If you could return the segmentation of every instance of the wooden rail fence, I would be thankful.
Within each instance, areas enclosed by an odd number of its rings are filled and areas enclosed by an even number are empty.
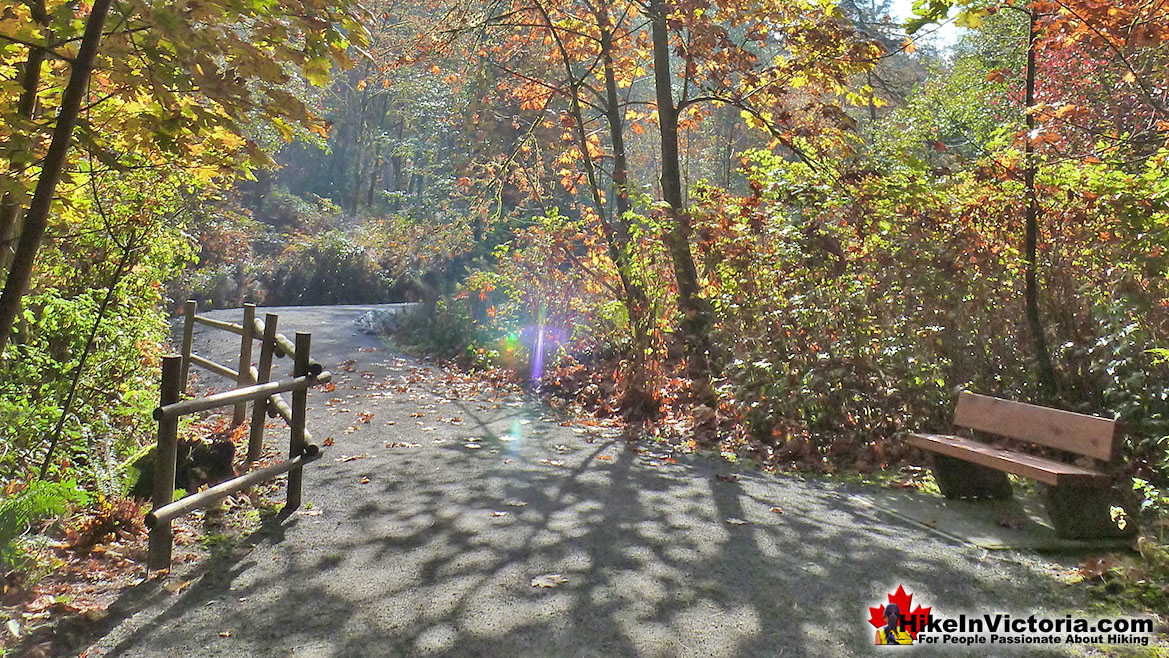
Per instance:
[[[303,465],[319,457],[319,450],[305,426],[307,388],[331,381],[331,374],[310,357],[311,334],[297,331],[295,342],[276,332],[278,315],[269,312],[262,321],[255,317],[255,304],[245,304],[242,325],[197,315],[196,301],[188,300],[185,305],[181,354],[163,357],[160,405],[153,413],[159,425],[156,451],[152,511],[146,515],[146,524],[150,530],[148,564],[151,569],[169,568],[173,546],[172,520],[283,473],[288,472],[286,503],[280,513],[285,516],[301,505]],[[281,416],[291,428],[288,460],[254,470],[176,501],[174,497],[177,462],[177,433],[179,417],[221,407],[234,406],[232,426],[238,426],[245,421],[249,401],[253,403],[246,462],[250,468],[261,456],[265,417]],[[192,352],[195,323],[236,334],[241,337],[237,371]],[[237,388],[201,398],[181,400],[192,364],[233,380]],[[271,381],[273,356],[293,358],[293,377]],[[257,367],[251,365],[254,340],[262,343]],[[288,403],[281,394],[291,391],[292,403]]]

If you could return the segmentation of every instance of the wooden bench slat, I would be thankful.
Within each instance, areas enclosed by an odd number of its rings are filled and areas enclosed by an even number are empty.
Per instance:
[[[1105,461],[1113,457],[1115,447],[1114,434],[1115,421],[1103,418],[991,397],[967,392],[960,395],[954,417],[955,425],[1063,450]]]
[[[1113,479],[1108,474],[1061,462],[990,446],[968,438],[958,436],[929,434],[909,434],[909,442],[918,447],[1036,480],[1053,486],[1062,485],[1089,487],[1107,487]]]

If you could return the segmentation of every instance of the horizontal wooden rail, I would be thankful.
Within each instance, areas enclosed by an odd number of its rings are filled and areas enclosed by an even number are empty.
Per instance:
[[[215,373],[233,380],[238,380],[238,373],[232,369],[204,358],[196,354],[192,353],[190,357],[191,362]],[[292,409],[281,395],[279,393],[271,395],[268,399],[270,409],[269,416],[274,417],[278,416],[288,423],[292,423]],[[249,369],[250,381],[254,384],[258,379],[259,375],[256,367],[252,365]],[[311,448],[317,449],[319,447],[312,445],[313,437],[310,431],[305,429],[305,439]]]
[[[253,401],[267,398],[274,394],[310,388],[318,384],[323,384],[331,381],[331,373],[326,371],[317,376],[308,375],[249,386],[204,397],[168,404],[154,409],[153,418],[159,421],[230,405],[243,401]]]
[[[284,335],[277,333],[275,337],[276,348],[275,352],[276,356],[281,357],[287,356],[295,359],[296,351],[294,344]],[[308,375],[318,375],[323,369],[322,364],[310,358],[309,360]],[[262,336],[264,332],[264,325],[263,321],[259,319],[255,319],[255,330],[256,334]]]
[[[227,331],[242,336],[244,332],[242,325],[235,323],[226,321],[216,320],[205,316],[195,315],[193,320],[197,323],[207,326]]]
[[[242,336],[244,335],[244,327],[236,323],[218,320],[194,314],[194,322]],[[275,354],[279,357],[290,357],[295,359],[295,347],[292,341],[282,334],[275,334],[276,347]],[[253,340],[262,341],[264,330],[264,322],[256,317],[253,321]],[[310,359],[309,366],[309,375],[317,375],[323,371],[323,366],[317,361]]]
[[[230,368],[217,363],[203,357],[193,352],[190,356],[190,362],[215,373],[234,380],[238,378],[238,372]]]
[[[259,483],[315,460],[319,457],[319,453],[310,454],[306,453],[280,463],[255,470],[201,491],[186,496],[179,500],[163,506],[148,513],[145,518],[145,523],[148,528],[152,528],[159,523],[165,523]]]
[[[151,512],[146,516],[146,525],[150,528],[147,564],[149,569],[161,569],[170,566],[173,547],[172,519],[214,503],[231,494],[286,472],[286,503],[281,511],[282,517],[290,514],[302,504],[303,466],[318,456],[320,451],[305,428],[308,388],[331,381],[331,374],[310,358],[311,334],[298,331],[295,344],[276,332],[278,315],[267,312],[264,323],[255,319],[255,304],[245,304],[243,325],[197,316],[197,302],[189,299],[185,305],[181,354],[163,356],[159,406],[152,414],[159,424]],[[174,500],[179,417],[225,406],[234,406],[232,427],[239,427],[245,420],[248,402],[253,402],[247,461],[250,466],[260,458],[267,415],[284,417],[290,427],[289,460],[244,474],[178,501]],[[241,336],[237,370],[192,352],[195,322]],[[196,399],[181,400],[191,363],[233,380],[239,388]],[[276,354],[293,356],[293,377],[270,382],[272,359]],[[261,351],[258,368],[251,365],[253,339],[260,339]],[[293,393],[291,406],[281,395],[284,391]]]

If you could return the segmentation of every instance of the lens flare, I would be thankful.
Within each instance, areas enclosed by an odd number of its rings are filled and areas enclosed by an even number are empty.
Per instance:
[[[539,388],[541,378],[543,373],[544,365],[544,346],[546,315],[546,304],[542,303],[538,317],[535,349],[533,353],[532,364],[531,385],[533,389]]]

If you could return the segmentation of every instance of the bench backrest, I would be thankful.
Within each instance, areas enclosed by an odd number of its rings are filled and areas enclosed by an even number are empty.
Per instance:
[[[1115,451],[1114,431],[1115,421],[1103,418],[986,396],[963,391],[959,398],[954,418],[955,425],[1055,448],[1109,462]]]

